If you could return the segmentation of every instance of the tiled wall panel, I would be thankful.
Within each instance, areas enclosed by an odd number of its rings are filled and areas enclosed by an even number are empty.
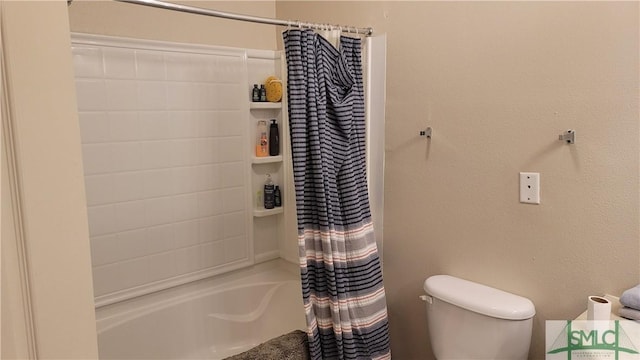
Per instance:
[[[93,265],[95,295],[98,300],[129,293],[137,294],[143,289],[157,289],[163,282],[174,284],[181,279],[192,280],[194,275],[212,274],[251,261],[250,243],[247,172],[248,125],[246,119],[249,99],[245,92],[248,73],[243,52],[188,51],[127,46],[100,45],[75,41],[72,48],[75,68]]]

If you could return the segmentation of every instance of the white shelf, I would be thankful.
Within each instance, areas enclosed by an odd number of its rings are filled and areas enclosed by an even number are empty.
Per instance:
[[[254,217],[264,217],[278,214],[283,213],[283,207],[276,207],[272,209],[256,208],[254,209],[253,214]]]
[[[275,103],[271,102],[251,102],[250,105],[250,109],[281,109],[282,107],[282,103],[280,102]]]
[[[277,163],[283,161],[282,154],[277,156],[258,157],[254,156],[252,158],[252,163],[255,164]]]

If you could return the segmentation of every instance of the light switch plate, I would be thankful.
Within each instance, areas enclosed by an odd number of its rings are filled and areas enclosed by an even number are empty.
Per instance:
[[[520,203],[540,204],[540,174],[531,172],[520,172]]]

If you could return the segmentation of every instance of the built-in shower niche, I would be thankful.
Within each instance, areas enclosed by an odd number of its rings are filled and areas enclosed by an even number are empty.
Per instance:
[[[282,213],[266,214],[257,213],[255,194],[265,171],[270,172],[275,182],[285,187],[283,157],[272,163],[256,164],[252,159],[256,115],[277,119],[281,129],[284,121],[280,103],[269,109],[250,110],[250,87],[272,75],[280,76],[279,52],[157,42],[74,34],[72,44],[82,142],[96,304],[100,306],[252,265],[256,261],[279,258],[284,218]]]
[[[283,130],[288,128],[286,113],[283,109],[283,102],[249,102],[249,130],[251,142],[247,149],[250,155],[251,167],[252,212],[254,224],[253,228],[254,248],[256,261],[265,261],[284,256],[285,252],[289,252],[297,247],[296,241],[285,236],[285,207],[290,206],[287,202],[289,186],[285,177],[285,168],[290,165],[286,160],[285,152],[286,148],[283,144]],[[263,84],[268,77],[274,75],[279,79],[283,79],[283,73],[280,52],[248,50],[248,74],[247,95],[249,97],[254,84]],[[280,140],[279,156],[256,157],[256,141],[258,137],[257,125],[259,120],[265,120],[268,128],[271,119],[275,119],[279,126]],[[263,205],[264,186],[267,174],[269,174],[274,184],[280,186],[282,197],[282,206],[271,209],[265,209]],[[285,240],[291,240],[287,246]],[[295,229],[293,233],[295,239]]]

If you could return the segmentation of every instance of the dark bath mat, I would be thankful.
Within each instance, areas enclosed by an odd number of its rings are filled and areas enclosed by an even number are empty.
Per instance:
[[[243,353],[226,358],[225,360],[310,360],[309,356],[308,341],[306,333],[300,330],[296,330],[267,341]]]

